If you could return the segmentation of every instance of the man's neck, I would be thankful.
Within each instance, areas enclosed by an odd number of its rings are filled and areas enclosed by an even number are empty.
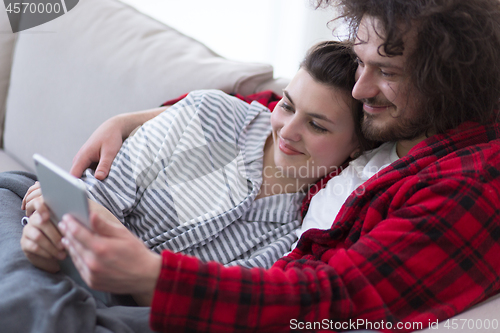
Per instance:
[[[405,156],[413,147],[428,137],[424,135],[421,136],[412,140],[406,140],[398,141],[396,145],[396,151],[399,158],[401,158]]]

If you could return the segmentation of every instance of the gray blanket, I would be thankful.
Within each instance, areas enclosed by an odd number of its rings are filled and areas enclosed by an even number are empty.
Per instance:
[[[31,174],[20,172],[0,173],[0,332],[45,332],[49,333],[60,332],[68,333],[75,332],[151,332],[148,323],[150,309],[145,307],[121,306],[114,306],[108,307],[94,297],[84,288],[76,283],[69,277],[61,273],[51,274],[35,268],[25,257],[20,247],[20,240],[22,232],[21,219],[25,213],[20,209],[22,199],[28,188],[34,183],[35,177]]]

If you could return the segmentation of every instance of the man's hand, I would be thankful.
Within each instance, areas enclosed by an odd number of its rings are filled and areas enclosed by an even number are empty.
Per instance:
[[[30,262],[35,266],[49,272],[57,272],[60,268],[58,261],[66,258],[66,253],[61,242],[61,235],[55,225],[51,222],[49,209],[44,203],[42,195],[30,200],[26,205],[26,210],[31,212],[29,219],[29,223],[24,227],[20,243],[23,251]]]
[[[102,180],[106,178],[111,167],[112,162],[117,154],[123,142],[123,138],[122,129],[118,126],[120,123],[116,117],[114,117],[109,119],[99,126],[85,143],[78,151],[73,160],[73,164],[69,173],[76,177],[81,177],[83,171],[94,163],[98,163],[95,174],[96,179]]]
[[[107,220],[105,215],[98,212],[92,212],[91,217],[92,231],[88,230],[68,215],[64,216],[63,220],[58,226],[64,236],[62,242],[72,258],[84,281],[93,289],[121,294],[125,293],[130,294],[142,305],[150,305],[156,284],[161,268],[161,256],[152,252],[137,238],[121,224],[111,223]]]
[[[123,142],[130,134],[133,130],[147,121],[153,118],[169,107],[159,108],[131,113],[123,114],[110,118],[98,127],[77,153],[74,158],[70,174],[76,177],[81,177],[84,170],[97,162],[95,177],[99,180],[105,179],[108,175],[113,161],[121,147]]]

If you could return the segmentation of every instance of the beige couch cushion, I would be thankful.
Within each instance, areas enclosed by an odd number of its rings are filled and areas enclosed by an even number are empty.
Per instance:
[[[12,57],[16,35],[12,33],[11,27],[9,23],[6,11],[4,6],[0,4],[0,147],[2,147],[3,129],[3,125],[5,113],[5,106],[9,82],[12,61]]]
[[[66,169],[70,168],[72,158],[78,149],[97,126],[113,114],[155,107],[167,100],[195,89],[214,88],[245,94],[254,92],[257,86],[272,78],[272,67],[268,65],[237,62],[221,58],[203,45],[117,1],[109,0],[81,0],[75,8],[63,16],[43,25],[19,34],[15,51],[7,107],[4,147],[7,153],[30,168],[32,164],[31,157],[34,152],[41,153]]]
[[[15,170],[16,171],[29,171],[28,169],[16,161],[10,156],[6,154],[3,150],[0,149],[0,172],[11,171]]]

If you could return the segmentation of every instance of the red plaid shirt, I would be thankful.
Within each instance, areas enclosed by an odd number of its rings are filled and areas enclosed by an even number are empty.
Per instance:
[[[150,322],[153,330],[174,332],[189,331],[226,332],[251,331],[265,332],[288,331],[299,325],[322,323],[316,330],[364,328],[349,326],[358,319],[369,321],[376,328],[407,326],[403,331],[425,328],[432,322],[448,318],[500,291],[500,125],[496,123],[488,126],[467,123],[446,134],[433,136],[414,147],[409,154],[389,166],[364,184],[365,190],[362,195],[349,197],[329,230],[308,230],[302,237],[297,248],[287,257],[280,259],[270,270],[235,267],[227,268],[215,262],[203,263],[195,258],[163,251],[163,264],[152,304]],[[409,326],[421,322],[421,327]]]

